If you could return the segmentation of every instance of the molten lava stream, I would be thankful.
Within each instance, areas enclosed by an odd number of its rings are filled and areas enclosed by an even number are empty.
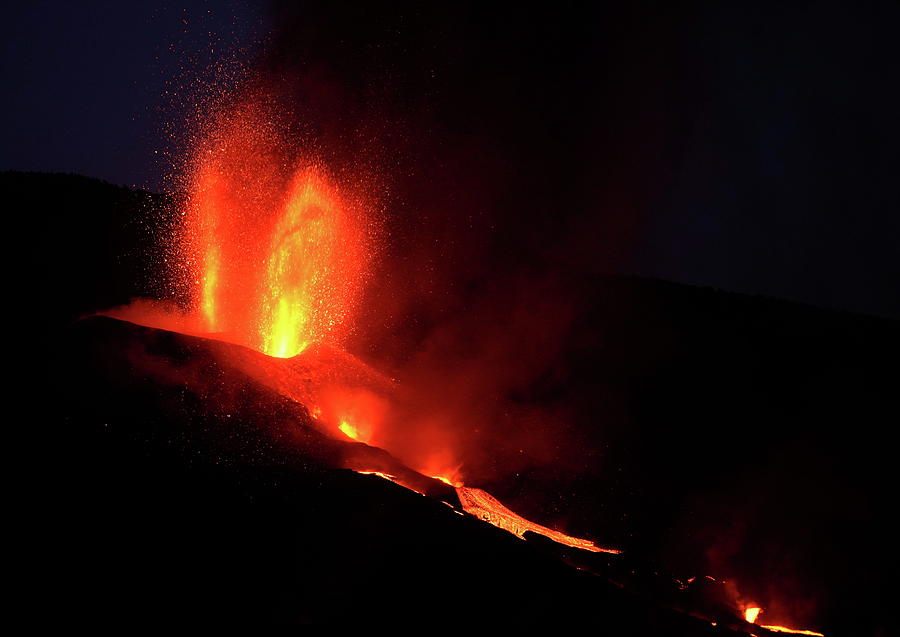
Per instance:
[[[464,510],[474,516],[493,525],[503,529],[525,540],[525,532],[530,531],[544,536],[558,543],[593,552],[601,552],[615,554],[621,554],[620,550],[598,547],[591,541],[573,537],[532,522],[520,516],[509,509],[488,493],[480,489],[461,486],[457,486],[456,490]]]
[[[573,537],[530,521],[513,512],[484,490],[465,486],[442,476],[433,476],[438,480],[454,487],[460,502],[465,512],[481,520],[511,533],[524,540],[526,531],[534,532],[561,544],[592,552],[601,552],[613,554],[621,554],[621,550],[600,547],[588,540]],[[382,472],[369,470],[355,470],[361,474],[378,476],[404,486],[393,476]]]

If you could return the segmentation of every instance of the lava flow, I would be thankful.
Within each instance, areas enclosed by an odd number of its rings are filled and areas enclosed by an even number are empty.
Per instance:
[[[824,637],[823,633],[804,629],[795,629],[777,625],[757,624],[761,627],[773,632],[777,632],[793,634],[806,635],[817,637]],[[759,607],[747,607],[744,611],[745,620],[752,624],[756,623],[759,616],[764,610]]]
[[[530,521],[513,512],[494,497],[482,489],[468,487],[442,476],[434,476],[434,479],[454,488],[463,511],[481,520],[506,531],[524,540],[526,532],[536,533],[561,544],[591,552],[599,552],[613,554],[621,554],[620,550],[601,547],[591,541],[571,536]],[[379,471],[357,469],[355,472],[366,475],[374,475],[414,490],[395,476]]]
[[[474,516],[510,532],[524,540],[526,532],[533,532],[544,536],[558,543],[592,552],[601,552],[615,554],[621,554],[620,550],[600,547],[588,540],[573,537],[529,521],[510,510],[484,490],[457,485],[456,490],[464,510]]]

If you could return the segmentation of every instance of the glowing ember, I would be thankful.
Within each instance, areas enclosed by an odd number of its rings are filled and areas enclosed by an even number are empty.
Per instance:
[[[526,531],[530,531],[544,536],[556,542],[569,546],[593,552],[601,552],[619,554],[620,550],[598,547],[591,541],[573,537],[529,521],[508,509],[495,498],[481,489],[462,487],[457,487],[456,491],[465,511],[476,517],[505,530],[523,539]]]

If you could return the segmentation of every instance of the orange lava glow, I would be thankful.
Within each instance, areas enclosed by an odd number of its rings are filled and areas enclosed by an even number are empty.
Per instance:
[[[481,520],[511,533],[524,540],[526,531],[534,532],[561,544],[588,551],[615,554],[620,554],[621,550],[600,547],[588,540],[573,537],[530,521],[513,512],[484,490],[464,486],[460,483],[454,483],[443,476],[432,476],[437,480],[454,487],[462,507],[465,512]],[[421,493],[395,476],[379,471],[354,469],[357,473],[365,475],[376,475],[417,492]]]
[[[342,422],[338,427],[340,431],[350,438],[357,441],[360,439],[359,432],[356,427],[346,422]]]
[[[319,399],[321,407],[319,419],[326,423],[337,423],[338,429],[352,439],[369,444],[373,442],[377,430],[383,423],[388,407],[387,400],[363,388],[329,387],[322,390]]]
[[[525,540],[525,532],[530,531],[544,536],[561,544],[593,552],[600,552],[617,554],[622,551],[597,546],[591,541],[573,537],[529,521],[513,512],[488,493],[480,489],[464,487],[457,487],[457,493],[464,510],[468,513],[480,519],[505,530]]]
[[[824,637],[823,633],[810,630],[789,628],[784,626],[776,625],[757,624],[761,627],[770,631],[793,634],[808,635],[819,637]],[[759,607],[748,607],[744,609],[744,616],[747,622],[752,623],[756,623],[759,616],[764,610]]]
[[[365,475],[374,475],[393,482],[396,481],[396,477],[392,475],[383,472],[375,471],[358,471],[356,472]]]
[[[292,156],[252,109],[238,109],[196,149],[189,196],[184,209],[180,250],[201,331],[282,359],[295,356],[315,342],[339,342],[346,331],[368,264],[367,223],[358,205],[341,190],[322,164]]]
[[[461,482],[456,482],[445,476],[436,475],[431,477],[440,481],[450,486],[459,487],[463,486]]]
[[[345,256],[341,245],[346,236],[341,227],[342,218],[341,203],[327,182],[313,172],[297,173],[290,188],[284,208],[275,226],[264,278],[259,334],[263,351],[270,355],[284,358],[293,356],[304,350],[313,340],[320,340],[337,318],[331,314],[333,305],[341,313],[340,283],[329,279]]]
[[[819,637],[824,637],[824,634],[816,631],[800,629],[795,629],[774,625],[761,625],[762,627],[774,632],[780,632],[793,634],[808,635]]]

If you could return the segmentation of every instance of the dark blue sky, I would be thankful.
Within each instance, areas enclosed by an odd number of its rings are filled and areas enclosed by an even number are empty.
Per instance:
[[[800,300],[820,305],[900,317],[900,41],[896,36],[900,18],[900,3],[827,1],[808,3],[719,3],[689,27],[693,94],[676,127],[679,137],[678,156],[671,161],[672,179],[657,203],[641,245],[650,269],[685,281]]]
[[[164,134],[167,123],[178,116],[180,102],[165,92],[189,87],[194,77],[202,76],[211,62],[233,54],[240,47],[251,46],[264,31],[264,12],[259,3],[234,1],[130,2],[68,2],[51,0],[21,3],[3,8],[3,130],[0,145],[0,169],[74,172],[125,185],[159,189],[168,167],[158,153],[168,148]]]
[[[368,13],[349,21],[327,3],[204,2],[196,0],[177,3],[33,2],[3,9],[3,130],[0,142],[0,169],[74,172],[129,186],[162,189],[169,168],[167,126],[183,117],[183,91],[214,62],[244,56],[278,22],[283,58],[307,56],[334,68],[339,81],[369,85],[368,71],[384,61],[370,54],[394,47],[387,77],[416,78],[409,51],[418,51],[427,77],[451,77],[443,84],[397,83],[407,99],[422,87],[426,98],[407,102],[446,115],[443,133],[487,141],[527,173],[528,152],[551,163],[572,147],[571,165],[593,160],[586,153],[610,154],[580,176],[581,202],[574,194],[568,202],[574,209],[599,197],[608,208],[631,201],[627,248],[606,266],[683,282],[793,299],[829,307],[900,317],[900,57],[897,33],[900,5],[892,2],[709,3],[686,9],[632,11],[623,36],[611,21],[625,12],[596,13],[597,30],[577,16],[571,18],[572,38],[554,32],[550,47],[544,27],[520,12],[473,10],[444,31],[420,16],[372,37]],[[520,94],[531,73],[541,73],[547,93]],[[559,165],[559,182],[546,188],[557,193],[572,169]],[[494,46],[494,30],[472,25],[485,16],[502,34]],[[605,233],[593,225],[573,223],[576,234]],[[515,141],[536,133],[537,151]],[[549,22],[565,26],[567,18],[560,10]],[[589,240],[588,251],[613,247]],[[301,25],[302,39],[283,25]],[[534,122],[547,121],[547,131],[535,130]],[[354,39],[367,42],[350,53]],[[400,44],[385,41],[396,31]],[[297,50],[283,43],[301,39]]]

